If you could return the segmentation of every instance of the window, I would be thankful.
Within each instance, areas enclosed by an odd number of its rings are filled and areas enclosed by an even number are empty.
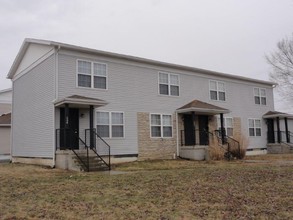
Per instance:
[[[210,80],[210,99],[213,100],[217,100],[224,101],[226,100],[225,89],[225,83],[223,82],[218,81]]]
[[[224,125],[223,125],[225,129],[226,133],[227,136],[231,136],[232,138],[233,134],[233,118],[231,117],[225,117],[223,123],[224,121]],[[219,119],[219,117],[217,118],[218,130],[222,129],[221,128],[220,117]]]
[[[262,88],[254,88],[254,96],[255,104],[262,105],[266,105],[266,90]]]
[[[105,64],[80,60],[78,60],[77,63],[77,76],[78,74],[77,84],[79,87],[96,88],[102,89],[106,89],[107,85],[107,65]]]
[[[159,75],[159,94],[163,95],[178,96],[179,96],[179,75],[167,73],[164,73],[160,72]]]
[[[259,119],[248,119],[249,129],[249,136],[261,136],[261,120]]]
[[[151,114],[151,133],[151,137],[162,137],[160,138],[167,137],[172,137],[172,117],[171,115],[159,114]]]
[[[124,113],[120,112],[97,112],[96,114],[97,128],[97,133],[102,137],[115,138],[120,137],[124,137]]]

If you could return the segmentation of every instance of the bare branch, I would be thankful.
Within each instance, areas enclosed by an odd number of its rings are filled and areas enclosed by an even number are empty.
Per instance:
[[[276,51],[275,51],[269,55],[266,55],[265,57],[268,63],[272,68],[270,75],[271,80],[277,82],[279,86],[278,86],[277,90],[280,94],[286,100],[293,101],[293,33],[291,37],[292,38],[285,38],[279,42],[278,42]]]

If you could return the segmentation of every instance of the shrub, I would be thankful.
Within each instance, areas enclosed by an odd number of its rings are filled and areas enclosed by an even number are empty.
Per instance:
[[[208,150],[209,155],[209,159],[212,160],[222,160],[224,159],[224,155],[226,151],[226,150],[219,146],[217,138],[214,136],[215,137],[211,138]]]
[[[239,159],[243,159],[245,157],[247,146],[248,148],[249,141],[247,137],[245,135],[241,134],[241,136],[236,140],[239,142],[240,148],[239,150],[238,145],[234,144],[231,143],[230,146],[230,151],[233,156],[238,158]]]
[[[237,146],[239,145],[235,142],[228,138],[227,140],[229,144],[230,149],[230,153],[227,152],[227,149],[228,145],[225,145],[222,147],[219,145],[218,140],[215,136],[210,140],[209,148],[208,153],[209,151],[209,158],[210,160],[214,160],[233,159],[233,158],[242,159],[245,157],[247,146],[248,148],[249,141],[247,137],[245,135],[241,134],[241,136],[235,139],[239,142],[240,148]]]

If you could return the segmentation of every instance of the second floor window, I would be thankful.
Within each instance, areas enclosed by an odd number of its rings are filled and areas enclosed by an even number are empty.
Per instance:
[[[179,96],[179,75],[167,73],[164,73],[160,72],[159,75],[159,94],[164,95],[175,96]]]
[[[101,89],[106,89],[107,87],[107,65],[101,63],[78,60],[77,67],[77,83],[78,87],[96,88]]]
[[[263,88],[254,88],[254,96],[255,104],[262,105],[266,105],[266,90]]]
[[[217,100],[224,101],[226,100],[225,83],[223,82],[218,81],[210,80],[209,84],[210,90],[210,99],[213,100]]]

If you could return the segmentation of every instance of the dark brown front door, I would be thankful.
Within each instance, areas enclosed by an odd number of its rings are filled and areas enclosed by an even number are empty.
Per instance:
[[[199,129],[199,135],[200,139],[199,141],[200,143],[198,144],[203,145],[207,145],[209,144],[208,127],[208,116],[203,115],[199,115],[198,117]]]
[[[274,126],[274,120],[272,119],[267,119],[268,133],[268,138],[267,136],[268,140],[268,143],[275,143],[275,139]]]
[[[68,123],[68,129],[65,129],[65,109],[61,107],[60,112],[60,148],[61,150],[68,149],[79,149],[79,138],[78,140],[79,134],[79,109],[71,108],[69,108]]]
[[[195,131],[193,117],[191,114],[184,114],[183,118],[184,122],[184,139],[185,141],[184,145],[187,146],[191,146],[195,145]]]

